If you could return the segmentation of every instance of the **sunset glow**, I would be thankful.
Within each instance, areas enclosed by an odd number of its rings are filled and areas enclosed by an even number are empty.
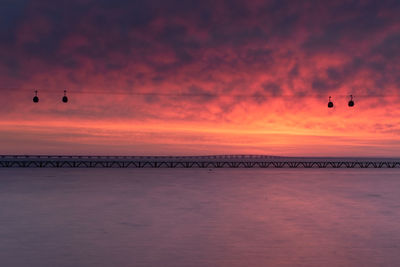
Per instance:
[[[0,154],[76,154],[143,155],[263,154],[297,156],[372,156],[393,157],[400,156],[400,15],[400,1],[157,1],[90,0],[80,1],[33,1],[13,0],[0,7],[0,150]],[[65,88],[69,99],[67,104],[60,102]],[[347,106],[350,94],[354,95],[355,107]],[[326,108],[329,95],[335,104],[333,109]],[[38,90],[39,103],[33,103],[34,90]]]

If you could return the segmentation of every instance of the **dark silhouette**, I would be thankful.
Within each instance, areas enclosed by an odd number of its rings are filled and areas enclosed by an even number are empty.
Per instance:
[[[35,96],[33,97],[33,101],[34,103],[38,103],[39,101],[39,97],[38,99],[37,92],[39,91],[35,90]]]
[[[333,108],[334,105],[332,101],[331,100],[331,96],[329,96],[328,108]]]
[[[66,90],[64,90],[64,95],[62,99],[62,100],[63,103],[67,103],[68,101],[68,97],[66,95]]]
[[[350,95],[350,99],[351,98],[349,102],[348,101],[348,106],[351,107],[353,107],[354,106],[353,95]]]
[[[210,170],[222,168],[317,168],[321,169],[326,168],[400,168],[400,159],[396,158],[354,158],[312,157],[280,157],[261,155],[222,155],[200,156],[66,156],[34,155],[30,156],[12,155],[0,155],[0,168],[95,168],[206,168]]]

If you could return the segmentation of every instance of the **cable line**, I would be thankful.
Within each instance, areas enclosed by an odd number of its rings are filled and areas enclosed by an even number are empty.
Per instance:
[[[234,93],[222,93],[200,92],[179,93],[177,92],[146,92],[124,91],[109,91],[97,90],[83,91],[77,90],[73,91],[69,90],[70,93],[75,94],[94,94],[117,95],[149,96],[158,97],[197,97],[220,98],[226,97],[233,98],[262,98],[266,99],[271,98],[298,98],[302,97],[307,98],[315,97],[316,98],[321,98],[327,96],[324,94],[305,94],[301,92],[292,94],[269,94],[266,91],[264,95],[258,92],[246,94]],[[368,95],[358,95],[359,97],[366,98],[382,98],[386,97],[395,96],[396,95],[384,94],[386,95],[376,94],[370,94]],[[28,90],[27,88],[15,87],[0,87],[0,90],[6,90],[19,92]],[[353,99],[354,95],[353,94],[347,95],[338,94],[337,97],[350,97],[350,99],[347,103],[348,107],[354,107],[355,103]],[[33,103],[39,103],[38,91],[37,89],[34,89]],[[68,103],[69,99],[67,95],[67,90],[64,90],[64,94],[61,100],[64,103]],[[54,90],[43,89],[39,90],[48,94],[59,94]],[[329,96],[328,104],[328,108],[333,108],[334,104],[332,100],[332,96]]]

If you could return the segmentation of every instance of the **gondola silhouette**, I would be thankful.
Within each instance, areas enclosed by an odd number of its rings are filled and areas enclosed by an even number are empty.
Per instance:
[[[348,103],[349,108],[350,107],[354,107],[354,103],[355,104],[353,100],[353,95],[350,95],[350,99],[351,98],[349,102]]]
[[[333,108],[334,106],[333,102],[331,100],[331,96],[329,96],[328,108]]]
[[[66,95],[66,90],[64,90],[64,95],[62,99],[62,100],[63,103],[67,103],[68,101],[68,97]]]
[[[35,96],[33,97],[33,101],[34,103],[38,103],[39,101],[39,99],[37,95],[38,91],[37,90],[33,91],[35,92]]]

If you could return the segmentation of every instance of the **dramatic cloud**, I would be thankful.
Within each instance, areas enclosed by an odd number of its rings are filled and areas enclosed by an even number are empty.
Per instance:
[[[1,153],[23,153],[24,149],[33,153],[102,153],[146,154],[191,153],[266,153],[298,155],[398,155],[400,112],[398,107],[400,82],[400,2],[385,0],[334,1],[232,0],[202,1],[158,0],[83,0],[61,1],[39,0],[1,0],[0,5],[0,71]],[[71,101],[66,105],[59,102],[65,88]],[[40,104],[32,104],[33,89],[39,90]],[[357,105],[352,110],[346,106],[351,93]],[[329,111],[326,106],[329,95],[333,97],[335,108]],[[106,133],[106,137],[97,135],[100,131]],[[25,148],[15,148],[22,143]]]

